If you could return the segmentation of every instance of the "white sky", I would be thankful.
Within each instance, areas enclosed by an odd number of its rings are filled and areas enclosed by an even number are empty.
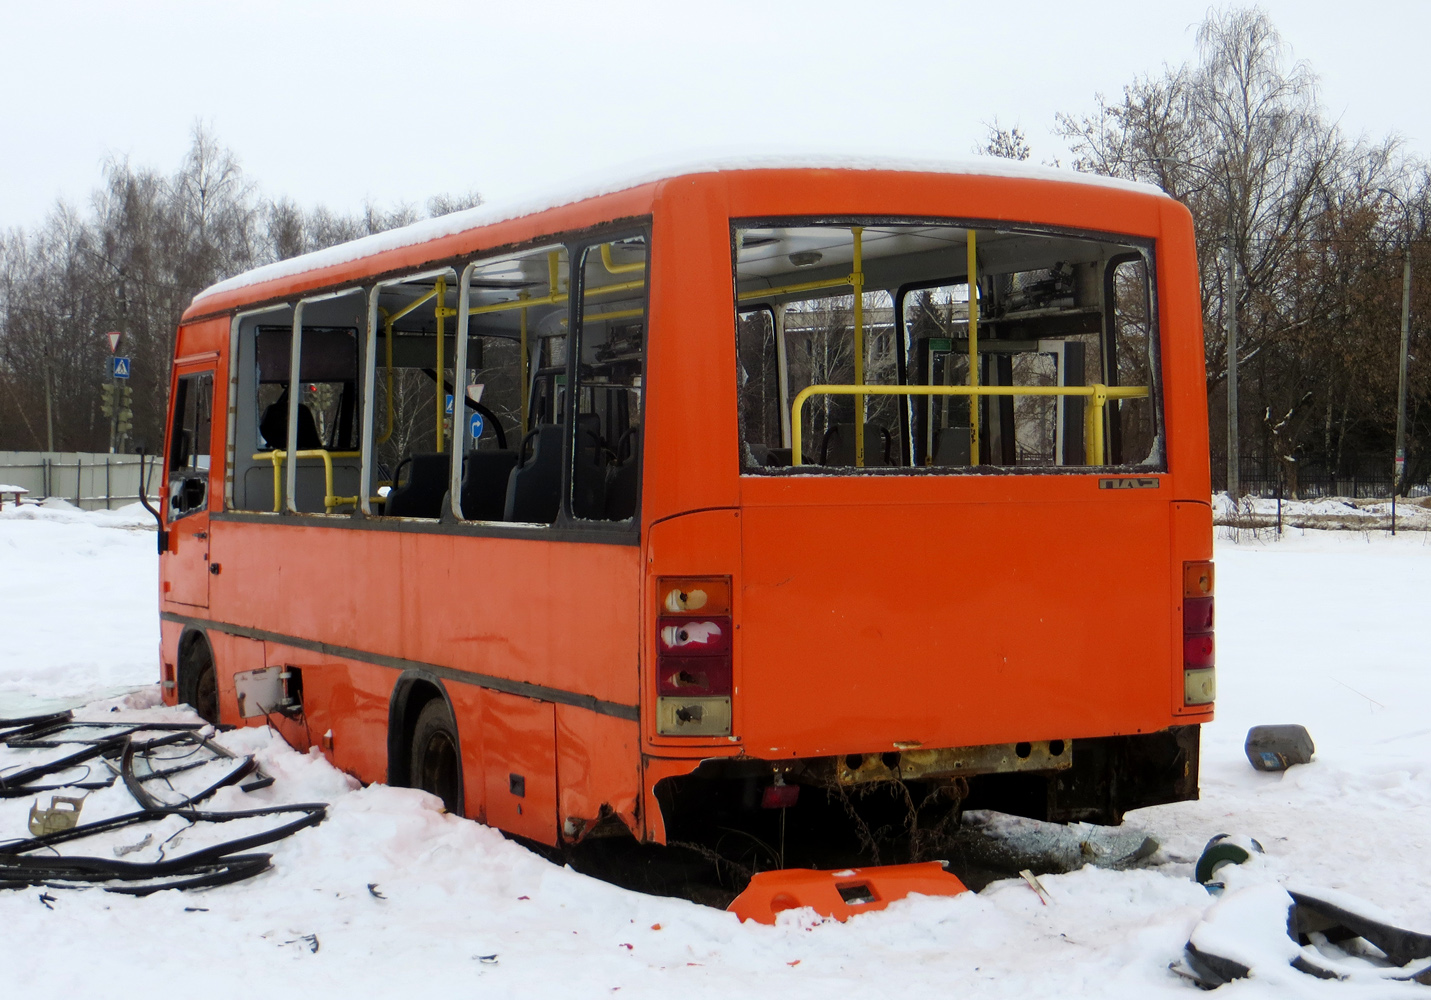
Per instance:
[[[382,205],[477,189],[490,200],[571,187],[586,175],[636,160],[704,150],[817,151],[968,158],[991,120],[1024,127],[1038,160],[1065,152],[1049,131],[1055,111],[1090,112],[1097,90],[1114,97],[1136,75],[1190,59],[1207,0],[1101,0],[1097,2],[749,2],[475,0],[440,4],[248,0],[116,3],[0,0],[0,228],[38,223],[58,196],[81,202],[99,181],[104,160],[116,155],[169,172],[178,166],[197,118],[208,122],[266,194],[351,212],[369,198]],[[1285,40],[1321,77],[1324,103],[1347,131],[1377,137],[1396,130],[1414,154],[1431,155],[1431,105],[1422,94],[1431,3],[1373,0],[1352,7],[1323,0],[1263,0]]]

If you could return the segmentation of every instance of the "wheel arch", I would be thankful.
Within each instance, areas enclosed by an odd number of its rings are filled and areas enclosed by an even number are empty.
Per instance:
[[[401,674],[395,686],[390,700],[387,741],[388,745],[387,783],[394,787],[408,787],[411,770],[411,746],[417,719],[425,705],[432,700],[441,699],[445,704],[457,736],[459,770],[462,762],[462,733],[451,698],[442,679],[434,674],[420,669],[408,669]]]
[[[196,626],[187,626],[180,635],[176,655],[176,685],[178,702],[195,708],[195,695],[202,656],[206,658],[211,669],[218,670],[212,644],[204,630]]]

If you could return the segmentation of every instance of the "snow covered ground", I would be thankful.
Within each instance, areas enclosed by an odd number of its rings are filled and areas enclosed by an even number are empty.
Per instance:
[[[0,961],[14,995],[150,997],[194,990],[205,996],[388,996],[416,994],[545,997],[1042,997],[1190,997],[1194,988],[1167,970],[1212,899],[1189,877],[1206,839],[1220,831],[1252,835],[1268,848],[1244,879],[1288,879],[1345,890],[1378,904],[1407,926],[1431,930],[1431,615],[1431,533],[1296,532],[1249,534],[1217,545],[1219,717],[1204,733],[1202,801],[1141,811],[1129,817],[1165,845],[1154,867],[1123,872],[1092,869],[1041,879],[1052,901],[1046,907],[1023,882],[998,882],[976,896],[909,899],[841,925],[790,912],[777,927],[741,925],[731,915],[686,902],[637,895],[556,867],[477,824],[446,815],[423,793],[377,786],[360,789],[317,756],[295,753],[260,729],[223,735],[232,750],[255,753],[277,783],[250,796],[228,788],[213,800],[216,809],[316,800],[332,802],[329,820],[273,846],[275,870],[246,884],[135,899],[98,892],[54,891],[50,910],[33,890],[0,893]],[[135,511],[84,514],[58,507],[0,511],[0,717],[44,703],[101,699],[85,711],[168,714],[156,702],[155,537]],[[1280,722],[1305,723],[1317,742],[1317,760],[1280,776],[1253,772],[1240,746],[1249,725]],[[1292,972],[1224,987],[1230,997],[1414,997],[1423,986],[1323,982]],[[0,807],[0,838],[23,836],[27,799]]]

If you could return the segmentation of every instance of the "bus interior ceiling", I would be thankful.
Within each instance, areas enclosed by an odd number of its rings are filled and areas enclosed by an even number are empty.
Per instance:
[[[1083,397],[1037,393],[1040,388],[1084,386],[1146,387],[1145,398],[1113,398],[1107,406],[1103,464],[1157,466],[1161,461],[1156,405],[1155,353],[1148,245],[1075,234],[935,225],[856,225],[814,221],[735,228],[745,471],[768,471],[795,464],[872,468],[1045,467],[1086,464]],[[1033,393],[980,397],[973,416],[966,398],[955,395],[864,395],[864,454],[855,456],[853,396],[817,392],[803,404],[802,455],[794,456],[790,409],[800,391],[812,385],[961,386],[969,384],[968,246],[972,230],[977,259],[976,385],[1035,388]],[[855,330],[853,277],[861,281],[860,331]],[[970,456],[971,425],[980,428],[978,456]]]

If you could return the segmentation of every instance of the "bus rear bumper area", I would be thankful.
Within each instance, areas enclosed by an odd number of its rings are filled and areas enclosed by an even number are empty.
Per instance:
[[[706,759],[687,770],[656,779],[653,790],[662,828],[654,840],[688,846],[749,871],[800,868],[830,870],[945,858],[966,809],[990,810],[1045,821],[1119,825],[1126,811],[1198,798],[1200,727],[1187,724],[1152,733],[943,749],[917,749],[808,758],[762,759],[741,756]]]
[[[921,863],[878,866],[830,871],[807,869],[789,869],[761,872],[754,875],[746,888],[727,908],[742,920],[774,924],[780,912],[808,906],[821,916],[843,921],[858,914],[883,909],[891,903],[912,894],[951,896],[968,891],[966,886],[939,861]]]

